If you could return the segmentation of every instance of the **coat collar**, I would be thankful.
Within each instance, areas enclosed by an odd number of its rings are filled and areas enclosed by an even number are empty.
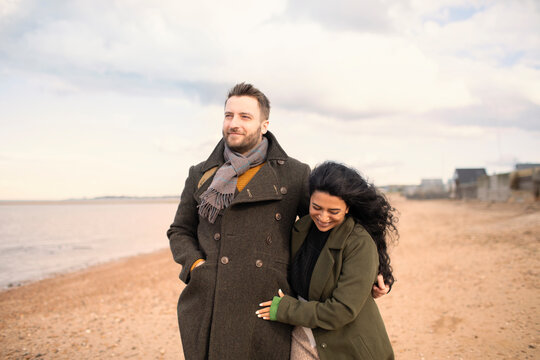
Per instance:
[[[332,229],[329,237],[323,249],[342,249],[347,238],[352,231],[355,225],[353,217],[347,216],[342,224]],[[291,246],[291,256],[293,257],[299,249],[307,236],[312,225],[313,221],[309,215],[306,215],[294,224]]]
[[[309,290],[309,300],[320,299],[326,284],[329,280],[332,274],[334,263],[334,257],[331,250],[338,250],[343,249],[345,242],[355,227],[355,222],[353,218],[348,216],[342,224],[332,230],[328,239],[321,252],[313,270]],[[291,242],[291,255],[293,259],[306,237],[314,221],[307,215],[294,224]]]
[[[288,157],[286,153],[280,145],[274,135],[269,131],[264,135],[268,140],[269,144],[268,145],[267,160],[286,160]],[[224,162],[223,154],[224,150],[224,139],[222,138],[216,146],[204,164],[202,170],[204,172],[212,168],[217,166],[221,166]]]
[[[274,168],[265,163],[258,171],[246,186],[243,191],[239,192],[234,198],[230,206],[242,203],[276,200],[280,200],[284,197],[278,190],[280,186],[280,182]]]

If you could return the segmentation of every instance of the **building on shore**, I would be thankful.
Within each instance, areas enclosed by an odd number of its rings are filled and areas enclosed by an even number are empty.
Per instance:
[[[508,201],[517,202],[525,202],[538,201],[540,196],[540,164],[516,164],[514,172],[482,176],[477,179],[477,193],[478,199],[483,201],[504,202]]]
[[[519,163],[515,165],[515,170],[517,171],[529,169],[534,168],[540,168],[540,163]]]
[[[504,173],[502,174],[486,175],[478,178],[477,182],[477,191],[478,199],[484,201],[505,202],[509,200],[512,195],[510,187],[510,183],[511,173]]]
[[[538,201],[540,198],[540,164],[516,164],[516,170],[510,174],[509,184],[511,191],[511,200],[516,201]],[[518,166],[520,165],[528,165],[526,166]]]
[[[452,190],[451,197],[457,199],[474,199],[478,198],[478,180],[479,178],[487,175],[485,168],[456,168],[453,176],[454,186]]]
[[[445,187],[442,179],[422,179],[420,185],[412,187],[407,188],[403,193],[407,198],[414,199],[423,199],[448,198],[448,192]]]
[[[380,188],[386,192],[398,192],[409,199],[426,199],[445,198],[449,197],[455,199],[475,199],[492,202],[532,202],[540,200],[540,163],[524,163],[515,165],[515,170],[507,173],[487,175],[485,168],[456,168],[453,177],[448,182],[446,187],[441,179],[422,179],[420,185],[388,185]]]

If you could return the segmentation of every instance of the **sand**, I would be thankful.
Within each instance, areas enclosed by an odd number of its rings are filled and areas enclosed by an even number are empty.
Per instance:
[[[540,299],[539,284],[540,204],[495,204],[445,200],[411,201],[395,197],[392,202],[401,211],[400,224],[401,239],[391,254],[397,281],[391,293],[377,301],[384,319],[398,359],[540,359]],[[144,359],[183,359],[176,318],[176,303],[183,286],[177,277],[180,267],[174,263],[169,250],[125,259],[0,292],[0,359],[96,359],[123,358]]]

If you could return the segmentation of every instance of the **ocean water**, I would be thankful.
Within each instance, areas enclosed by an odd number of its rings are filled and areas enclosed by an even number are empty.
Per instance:
[[[0,288],[5,288],[67,272],[116,259],[133,255],[152,252],[169,246],[166,232],[172,222],[177,207],[176,203],[138,203],[130,201],[123,201],[119,203],[94,203],[89,201],[80,203],[65,202],[50,204],[32,204],[0,205]]]

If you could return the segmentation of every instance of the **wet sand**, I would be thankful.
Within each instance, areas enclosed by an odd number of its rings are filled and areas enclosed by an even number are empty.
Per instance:
[[[393,203],[401,211],[400,224],[401,239],[391,254],[397,281],[390,295],[378,300],[397,359],[540,359],[540,294],[539,287],[540,259],[538,255],[540,240],[540,204],[496,204],[442,200],[414,201],[394,198]],[[167,251],[121,260],[0,292],[0,359],[97,359],[120,358],[147,359],[182,359],[176,316],[176,303],[183,286],[178,279],[179,268]]]

